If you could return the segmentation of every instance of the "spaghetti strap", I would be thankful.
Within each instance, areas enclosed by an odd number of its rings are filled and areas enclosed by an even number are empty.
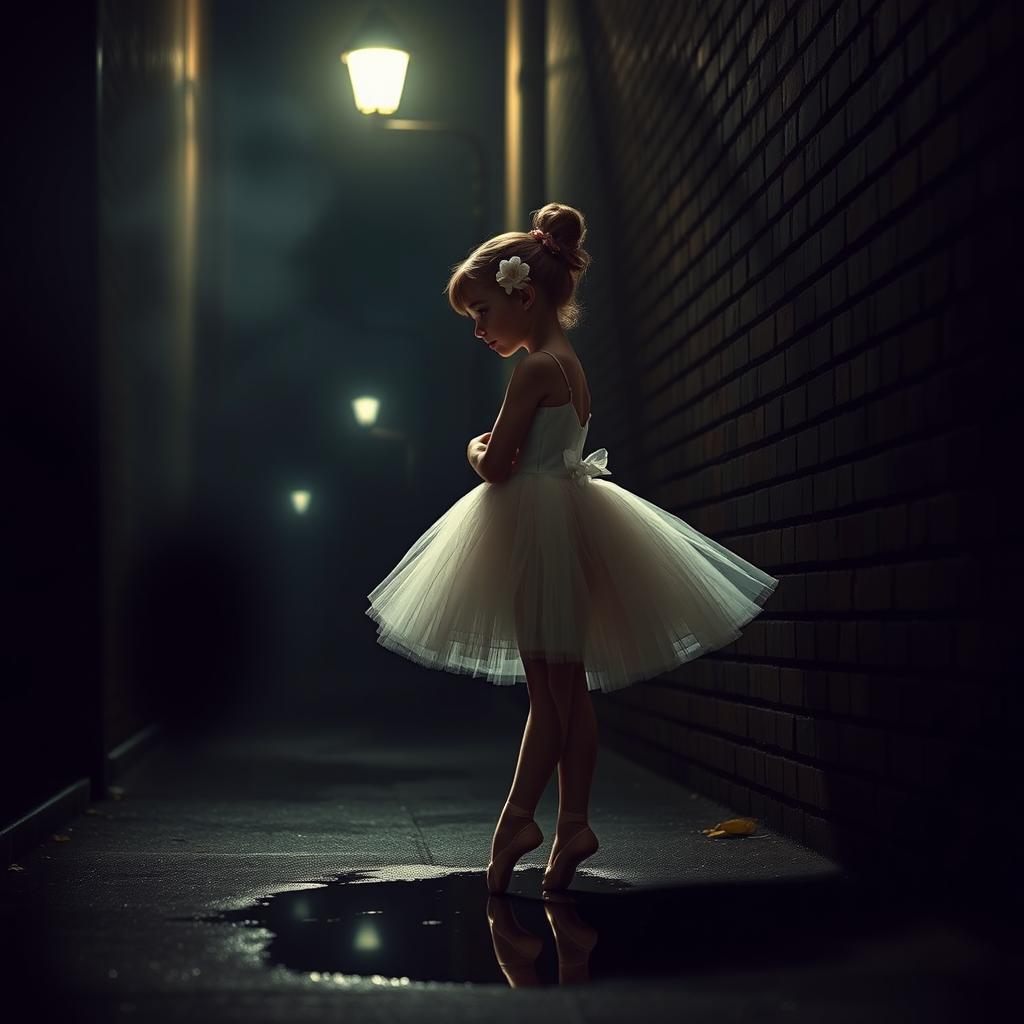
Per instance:
[[[563,375],[569,388],[570,394],[570,400],[569,398],[570,405],[573,401],[573,391],[568,377],[561,363],[553,353],[542,350],[544,351],[555,360]]]

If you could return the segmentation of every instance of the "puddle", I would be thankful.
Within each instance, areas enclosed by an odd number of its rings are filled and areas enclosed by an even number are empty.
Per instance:
[[[259,899],[192,920],[264,929],[271,933],[263,951],[265,961],[329,985],[492,984],[520,986],[702,976],[722,971],[759,971],[845,959],[856,948],[905,926],[923,924],[920,912],[901,911],[889,892],[882,917],[879,902],[843,878],[638,889],[623,881],[581,871],[568,894],[540,897],[541,868],[516,871],[509,894],[494,898],[486,892],[483,873],[412,865],[344,873],[333,880],[297,883]]]

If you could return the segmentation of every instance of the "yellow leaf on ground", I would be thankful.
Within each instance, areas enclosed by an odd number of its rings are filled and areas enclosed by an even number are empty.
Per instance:
[[[749,835],[755,833],[757,825],[755,818],[733,818],[721,822],[709,829],[702,830],[705,834],[712,835],[728,834],[739,835]]]
[[[70,841],[71,837],[65,834],[53,834],[52,838],[58,842],[65,842]]]

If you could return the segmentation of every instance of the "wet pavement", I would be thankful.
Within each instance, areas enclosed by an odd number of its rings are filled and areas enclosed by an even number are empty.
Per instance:
[[[993,907],[953,906],[903,885],[887,889],[851,877],[826,859],[761,826],[752,836],[707,837],[702,830],[737,814],[601,747],[590,814],[602,848],[579,869],[569,894],[541,900],[540,882],[552,838],[558,793],[553,779],[537,812],[545,843],[520,861],[506,897],[489,897],[483,880],[493,826],[511,781],[527,706],[524,689],[496,694],[469,686],[459,716],[423,715],[415,730],[389,728],[386,709],[320,718],[317,725],[251,722],[189,738],[168,738],[120,780],[121,798],[96,802],[52,840],[31,851],[3,876],[5,994],[39,1019],[84,1020],[320,1021],[354,1013],[361,1020],[483,1020],[621,1021],[640,1015],[649,1020],[967,1021],[1007,1004],[1022,959],[1013,919]]]

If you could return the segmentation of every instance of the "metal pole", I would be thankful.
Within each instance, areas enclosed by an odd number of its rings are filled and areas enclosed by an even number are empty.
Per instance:
[[[370,115],[372,122],[381,128],[392,130],[437,132],[457,136],[470,144],[472,155],[472,196],[473,220],[475,227],[475,238],[472,244],[477,245],[484,239],[486,230],[486,161],[483,143],[476,134],[466,129],[437,120],[387,118],[377,114]]]

